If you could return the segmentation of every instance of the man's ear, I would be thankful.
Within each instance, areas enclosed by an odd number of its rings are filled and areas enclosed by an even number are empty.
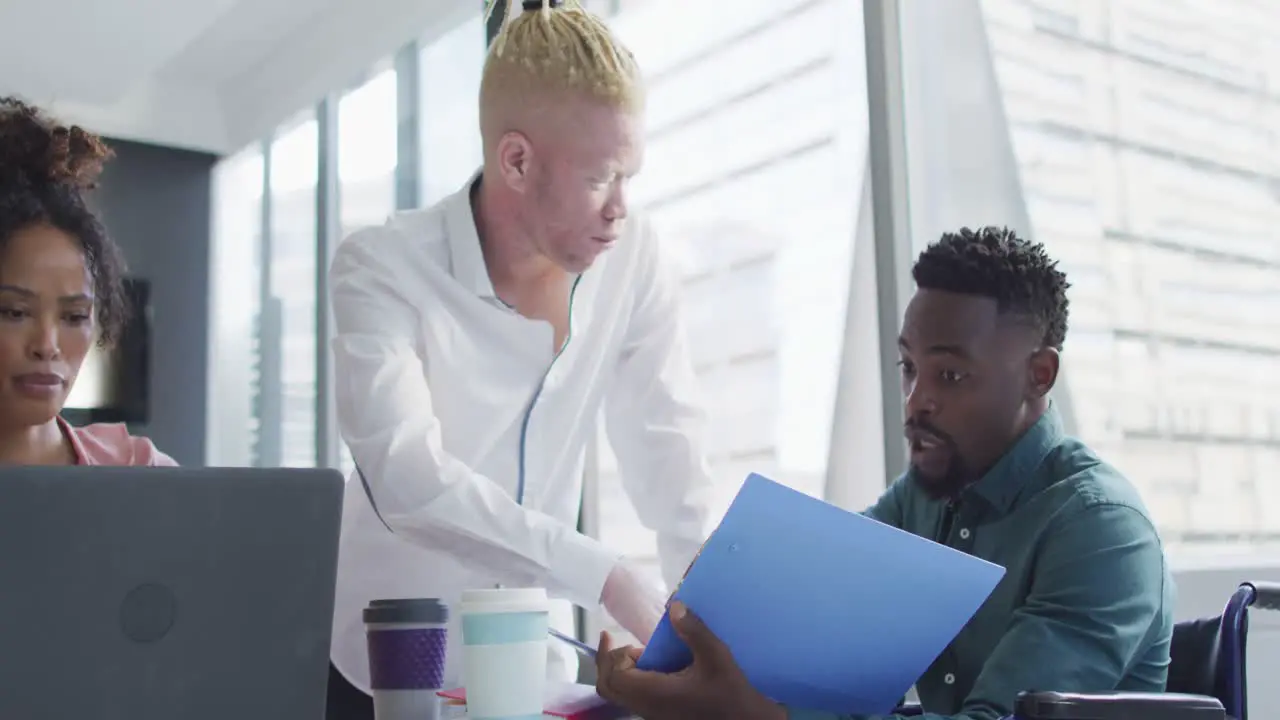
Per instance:
[[[497,149],[497,156],[499,169],[503,182],[517,192],[524,192],[528,185],[528,174],[533,152],[531,143],[523,133],[513,131],[505,134],[499,141]]]
[[[1055,385],[1060,369],[1060,352],[1053,347],[1041,347],[1032,353],[1027,363],[1028,381],[1027,391],[1029,399],[1039,399],[1048,395]]]

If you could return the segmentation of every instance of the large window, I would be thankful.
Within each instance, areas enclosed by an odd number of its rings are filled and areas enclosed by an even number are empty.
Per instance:
[[[849,507],[862,507],[890,481],[884,467],[901,461],[894,408],[901,400],[879,351],[896,333],[898,307],[878,315],[893,280],[909,290],[908,253],[958,225],[1009,224],[1047,245],[1071,279],[1071,325],[1058,395],[1071,429],[1137,483],[1175,560],[1220,566],[1234,550],[1275,552],[1280,537],[1280,239],[1279,4],[1271,0],[987,0],[975,3],[894,3],[903,63],[879,56],[872,69],[903,81],[887,84],[903,107],[868,91],[860,0],[739,0],[726,4],[685,0],[589,0],[635,52],[650,82],[647,163],[631,194],[683,269],[684,315],[710,421],[710,460],[722,509],[751,471]],[[432,204],[459,188],[481,162],[477,95],[486,47],[479,3],[454,27],[437,27],[328,101],[291,122],[219,166],[216,177],[209,460],[216,464],[311,465],[339,440],[317,436],[316,406],[327,407],[332,388],[317,386],[317,359],[330,352],[316,326],[321,248],[360,226],[380,223],[398,206]],[[638,523],[603,434],[587,473],[586,529],[657,573],[655,538]],[[865,192],[869,109],[895,150],[875,155],[876,193]],[[901,210],[902,238],[876,236],[867,208]],[[1187,585],[1192,606],[1207,589]]]
[[[903,39],[903,75],[932,61],[928,93],[903,84],[908,146],[924,138],[931,152],[907,152],[912,241],[917,248],[937,236],[920,217],[964,216],[964,224],[1010,223],[1047,245],[1073,283],[1062,398],[1075,432],[1137,482],[1174,554],[1280,544],[1280,414],[1280,168],[1277,163],[1280,7],[1271,1],[984,0],[917,9],[934,30]],[[723,508],[748,472],[761,472],[805,492],[854,505],[884,485],[883,450],[851,459],[848,447],[884,430],[879,411],[901,401],[881,387],[876,324],[877,261],[861,209],[869,130],[861,3],[856,0],[738,0],[728,12],[722,4],[681,0],[590,0],[635,52],[650,81],[647,166],[634,186],[634,203],[649,215],[684,272],[684,313],[711,422],[711,462]],[[328,352],[316,330],[320,229],[316,220],[337,217],[338,235],[382,221],[399,205],[431,204],[459,188],[481,162],[477,97],[485,51],[480,2],[458,26],[435,29],[337,97],[336,123],[318,123],[313,109],[219,167],[217,178],[210,460],[227,464],[311,465],[317,457],[316,409],[331,388],[317,388],[316,359]],[[654,537],[637,522],[604,438],[589,477],[588,525],[607,543],[656,569]],[[987,183],[981,170],[1008,165],[999,182]],[[960,115],[982,121],[956,136]],[[959,36],[970,31],[978,40],[966,50]],[[896,280],[910,283],[900,259]],[[317,209],[318,196],[339,204]]]
[[[446,33],[425,43],[420,52],[421,146],[421,205],[428,206],[460,188],[482,162],[478,122],[478,98],[481,73],[486,52],[483,13],[478,9],[474,16]]]
[[[1201,553],[1280,542],[1280,417],[1280,232],[1280,168],[1277,164],[1275,94],[1280,68],[1262,52],[1280,32],[1280,13],[1272,4],[1082,0],[1052,3],[984,1],[988,33],[1033,232],[1061,262],[1073,281],[1071,331],[1066,342],[1066,375],[1082,438],[1137,483],[1173,553]]]
[[[316,378],[316,236],[317,219],[316,192],[318,173],[318,125],[312,112],[303,119],[282,131],[270,145],[270,244],[269,291],[261,322],[260,348],[265,372],[278,373],[275,388],[266,383],[260,388],[259,464],[304,467],[315,466]]]
[[[338,114],[338,168],[340,188],[340,222],[343,236],[363,227],[381,225],[395,211],[397,156],[398,152],[397,77],[395,69],[387,68],[378,71],[367,81],[340,98]]]
[[[867,133],[859,11],[841,0],[737,3],[732,14],[709,3],[655,0],[625,5],[612,24],[634,52],[650,80],[647,163],[632,194],[684,269],[684,309],[695,365],[710,416],[710,458],[722,511],[749,473],[758,472],[815,496],[824,496],[837,379],[846,335],[846,314],[857,208]],[[641,527],[622,488],[607,442],[601,439],[598,521],[600,539],[657,570],[654,534]],[[879,414],[877,398],[866,401],[865,409]]]
[[[339,99],[337,135],[339,194],[339,215],[342,238],[360,228],[383,224],[395,210],[398,148],[397,75],[394,69],[385,68],[377,70],[369,80]],[[348,475],[355,464],[345,443],[340,443],[339,468]]]
[[[264,171],[261,145],[255,145],[221,162],[214,172],[214,219],[211,282],[213,293],[211,307],[209,346],[210,359],[209,432],[207,463],[216,466],[256,465],[254,450],[258,429],[255,399],[260,382],[257,326],[261,309],[261,287]]]

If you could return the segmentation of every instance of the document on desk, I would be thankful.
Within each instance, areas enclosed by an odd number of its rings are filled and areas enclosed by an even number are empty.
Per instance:
[[[597,694],[594,686],[575,683],[552,683],[547,686],[544,708],[544,717],[564,718],[568,720],[624,720],[631,717],[628,712],[607,702]],[[465,707],[466,695],[465,687],[456,689],[440,691],[436,694],[445,700],[446,707]],[[464,712],[458,717],[466,717]]]
[[[716,531],[711,535],[672,597],[681,601],[727,644],[752,684],[771,699],[793,707],[856,714],[887,714],[978,610],[1003,577],[1004,568],[937,543],[847,511],[754,474],[747,479]],[[688,666],[693,658],[664,615],[638,663],[641,668],[671,673]]]

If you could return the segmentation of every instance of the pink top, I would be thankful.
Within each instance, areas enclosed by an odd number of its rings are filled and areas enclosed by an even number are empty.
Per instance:
[[[130,435],[124,424],[96,424],[76,428],[58,416],[59,426],[72,445],[79,465],[124,466],[177,466],[176,461],[156,448],[149,438]]]

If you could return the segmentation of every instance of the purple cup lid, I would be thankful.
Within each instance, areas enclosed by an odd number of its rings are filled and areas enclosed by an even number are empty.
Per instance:
[[[407,624],[412,623],[443,624],[448,622],[448,607],[437,598],[424,598],[422,599],[395,599],[373,600],[363,612],[363,619],[366,624]]]

